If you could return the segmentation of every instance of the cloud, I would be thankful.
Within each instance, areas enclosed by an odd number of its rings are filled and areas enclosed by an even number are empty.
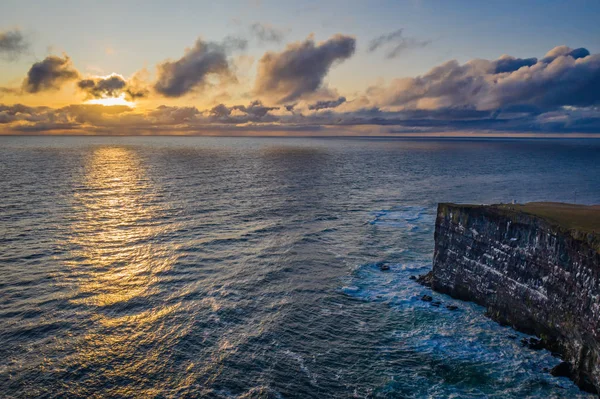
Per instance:
[[[500,73],[513,72],[519,69],[524,66],[531,66],[535,65],[538,61],[536,57],[523,59],[519,58],[515,58],[507,55],[504,55],[497,60],[492,62],[493,68],[493,73]]]
[[[162,105],[148,114],[146,119],[144,122],[157,125],[174,127],[183,125],[184,124],[192,124],[201,113],[196,107],[186,106],[188,107],[175,107]]]
[[[91,127],[106,124],[107,116],[112,116],[117,115],[131,111],[129,107],[123,106],[105,107],[101,105],[78,104],[56,109],[45,107],[31,107],[20,104],[10,105],[0,105],[0,124],[10,125],[11,130],[19,132],[49,132],[59,130],[72,130],[78,128]]]
[[[346,98],[344,97],[339,97],[338,99],[334,100],[328,100],[318,101],[314,104],[310,104],[308,107],[309,110],[318,110],[338,107],[340,105],[346,102]]]
[[[367,94],[375,105],[411,109],[470,108],[480,110],[493,110],[519,106],[529,106],[544,111],[564,106],[586,107],[600,104],[600,54],[589,55],[586,49],[572,49],[562,46],[550,51],[543,59],[538,61],[534,58],[520,59],[504,56],[497,60],[492,61],[476,59],[460,65],[457,61],[449,61],[432,69],[428,73],[414,78],[396,79],[387,87],[377,86],[370,88]]]
[[[583,48],[572,49],[567,46],[561,45],[563,46],[558,46],[549,51],[542,60],[542,62],[549,63],[553,61],[557,58],[563,56],[569,56],[575,59],[584,58],[591,54],[587,49]]]
[[[402,28],[387,34],[384,34],[373,39],[369,42],[368,51],[373,52],[381,48],[386,48],[386,58],[390,59],[395,58],[405,51],[411,49],[426,47],[432,42],[429,40],[419,40],[413,37],[408,37],[404,36]]]
[[[149,111],[133,109],[125,106],[73,105],[56,109],[21,105],[0,105],[0,134],[10,133],[51,134],[65,132],[72,134],[214,134],[275,132],[315,132],[352,133],[377,132],[383,134],[427,134],[443,132],[483,132],[501,134],[510,133],[600,133],[600,107],[564,107],[553,111],[539,112],[526,107],[500,111],[496,110],[477,110],[465,108],[443,108],[432,110],[420,109],[388,111],[375,107],[340,112],[333,109],[316,111],[273,114],[275,107],[266,107],[256,100],[247,105],[228,106],[223,104],[203,111],[191,106],[180,107],[163,105]]]
[[[23,90],[29,93],[36,93],[41,91],[54,90],[58,90],[62,84],[68,81],[78,79],[79,73],[73,66],[70,58],[66,54],[62,57],[56,56],[48,56],[43,60],[32,65],[28,72],[23,84]]]
[[[232,110],[233,109],[223,104],[219,104],[211,109],[209,112],[210,112],[210,114],[218,118],[222,117],[226,117],[230,115],[231,115]]]
[[[242,105],[236,105],[229,107],[223,104],[220,104],[205,112],[210,116],[212,121],[216,121],[224,123],[244,123],[261,121],[265,122],[266,121],[275,122],[274,118],[264,118],[270,116],[269,112],[280,108],[264,106],[260,100],[253,100],[248,106]]]
[[[250,26],[251,33],[262,43],[270,42],[277,43],[281,43],[285,36],[285,33],[281,30],[267,24],[255,23]]]
[[[19,94],[19,89],[15,88],[7,87],[0,87],[0,97],[7,94]]]
[[[21,31],[17,29],[1,32],[0,33],[0,58],[11,61],[17,59],[19,56],[28,51],[29,45]]]
[[[115,74],[105,78],[90,78],[81,80],[76,84],[79,88],[87,93],[91,98],[115,97],[119,96],[125,87],[126,86],[126,82],[122,76]]]
[[[238,50],[244,50],[247,48],[248,42],[245,38],[234,36],[228,36],[223,39],[221,44],[222,48],[228,53]]]
[[[126,88],[125,91],[125,98],[130,101],[132,101],[138,99],[145,98],[149,96],[149,90],[145,87],[141,86],[137,86],[133,84],[129,83]]]
[[[201,90],[207,83],[210,76],[218,77],[222,81],[236,81],[235,76],[232,71],[228,53],[237,49],[245,49],[247,42],[243,39],[228,37],[222,43],[208,42],[198,39],[193,47],[185,52],[184,56],[175,61],[166,61],[158,65],[158,79],[154,86],[155,91],[166,97],[180,97],[197,90]]]
[[[12,105],[8,105],[0,104],[0,124],[6,124],[20,120],[26,120],[28,119],[34,121],[29,116],[37,113],[36,109],[41,109],[43,108],[36,108],[27,106],[20,104]],[[44,107],[43,109],[47,109]]]
[[[88,95],[88,98],[95,98],[118,97],[124,92],[127,100],[133,100],[149,96],[149,91],[142,82],[138,74],[134,75],[129,81],[125,80],[121,75],[116,74],[112,74],[106,77],[96,77],[83,79],[77,82],[77,86]]]
[[[150,95],[150,91],[148,82],[150,73],[145,69],[141,69],[136,72],[127,80],[127,84],[125,89],[126,99],[133,101],[137,99],[145,98]]]
[[[232,108],[240,111],[247,114],[247,115],[251,115],[258,118],[262,118],[270,111],[280,109],[277,107],[270,107],[264,106],[260,100],[256,100],[252,102],[247,106],[239,105]]]
[[[255,86],[255,92],[260,96],[268,97],[279,103],[294,101],[304,95],[316,92],[322,85],[325,77],[332,66],[337,62],[341,62],[351,57],[355,51],[356,41],[354,37],[338,34],[326,41],[316,44],[313,39],[309,38],[303,42],[294,43],[287,46],[285,50],[279,53],[271,52],[265,53],[259,62],[258,71]]]
[[[390,134],[419,134],[491,132],[500,135],[508,133],[600,133],[600,54],[590,54],[585,48],[573,49],[563,46],[553,49],[541,58],[518,58],[506,55],[494,60],[474,59],[462,64],[454,60],[438,65],[423,75],[412,78],[397,79],[386,85],[375,86],[351,99],[333,94],[322,82],[332,64],[350,57],[354,47],[354,39],[342,36],[335,36],[326,42],[315,44],[312,39],[290,45],[281,53],[269,53],[267,65],[258,74],[267,89],[259,91],[269,98],[286,102],[280,108],[258,98],[244,104],[221,104],[207,109],[163,105],[152,110],[115,107],[76,105],[54,109],[21,105],[0,105],[0,133],[50,134],[64,132],[75,134],[246,134],[285,132],[329,134],[344,132]],[[78,86],[92,96],[107,96],[125,93],[137,84],[142,88],[147,80],[143,70],[129,79],[114,74],[107,77],[82,79]],[[58,78],[40,79],[39,88],[56,88],[65,79],[70,80],[74,75],[57,73]],[[64,56],[42,70],[74,71],[68,58]],[[220,46],[239,46],[234,44],[224,42]],[[301,68],[309,64],[308,72]],[[342,52],[344,46],[352,47]]]

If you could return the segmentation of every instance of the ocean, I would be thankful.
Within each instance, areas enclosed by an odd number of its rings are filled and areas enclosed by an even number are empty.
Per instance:
[[[590,398],[567,379],[552,377],[546,370],[560,362],[548,352],[521,347],[521,334],[486,319],[484,308],[434,293],[409,278],[431,269],[435,215],[438,202],[485,203],[543,201],[600,203],[600,140],[539,139],[242,138],[171,137],[0,137],[0,398]],[[443,303],[438,307],[420,300],[424,293]],[[381,261],[391,270],[380,271]]]

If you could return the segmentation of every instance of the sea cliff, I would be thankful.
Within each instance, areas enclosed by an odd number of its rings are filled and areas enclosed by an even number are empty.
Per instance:
[[[600,389],[600,207],[552,203],[532,203],[521,205],[461,205],[444,203],[439,205],[436,219],[434,259],[430,282],[433,289],[463,300],[473,301],[488,308],[489,316],[501,323],[511,325],[516,329],[540,337],[543,346],[556,353],[565,361],[554,373],[569,376],[584,390],[598,393]]]

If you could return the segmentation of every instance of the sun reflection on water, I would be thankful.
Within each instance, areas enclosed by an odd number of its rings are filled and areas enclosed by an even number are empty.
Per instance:
[[[78,250],[77,259],[84,259],[81,263],[91,266],[85,271],[89,278],[81,280],[79,300],[89,305],[108,306],[151,295],[153,277],[156,273],[169,267],[169,261],[155,255],[150,240],[161,226],[151,221],[154,211],[151,205],[151,189],[149,180],[145,176],[142,164],[132,151],[121,147],[102,147],[95,150],[86,166],[84,187],[75,193],[81,207],[83,218],[74,226],[73,243]]]
[[[166,231],[165,225],[160,222],[160,215],[166,205],[161,201],[155,201],[156,189],[146,175],[143,162],[133,151],[125,147],[100,147],[94,150],[85,166],[84,178],[74,194],[80,216],[74,225],[71,240],[72,256],[71,266],[74,270],[76,292],[71,298],[72,303],[89,309],[90,327],[79,341],[77,352],[72,361],[74,368],[84,370],[93,365],[112,365],[109,369],[102,368],[98,381],[130,381],[121,387],[116,384],[112,393],[128,397],[146,397],[156,395],[156,390],[148,382],[164,363],[165,351],[170,345],[170,340],[176,340],[189,328],[183,323],[169,323],[168,319],[176,316],[182,303],[166,303],[160,299],[159,275],[172,267],[174,259],[171,249],[162,246],[154,239]],[[178,331],[171,331],[169,326],[177,326]]]

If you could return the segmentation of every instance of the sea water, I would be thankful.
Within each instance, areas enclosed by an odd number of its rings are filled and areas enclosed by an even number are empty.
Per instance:
[[[520,346],[523,335],[486,319],[484,308],[434,293],[409,278],[431,269],[437,202],[484,203],[542,201],[600,203],[600,140],[377,139],[142,137],[1,137],[0,142],[0,398],[174,398],[185,397],[232,398],[588,398],[566,378],[554,378],[545,371],[560,362],[546,351],[536,351]],[[419,299],[427,293],[440,307]],[[379,270],[383,261],[391,270]]]

